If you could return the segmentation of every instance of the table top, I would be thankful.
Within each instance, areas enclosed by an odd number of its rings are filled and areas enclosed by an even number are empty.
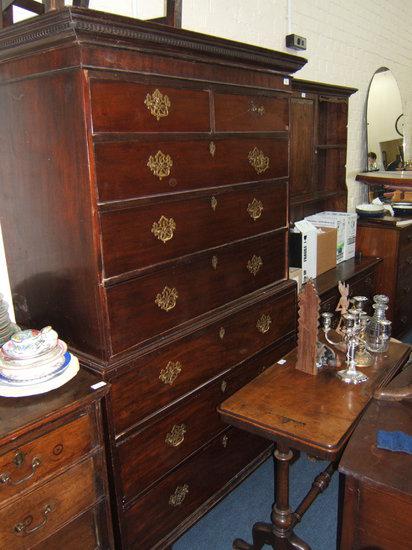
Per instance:
[[[275,364],[223,402],[218,409],[224,421],[229,424],[309,453],[319,458],[332,460],[338,456],[376,388],[386,385],[406,361],[410,352],[410,346],[392,341],[389,350],[386,354],[375,354],[373,366],[361,369],[369,378],[367,382],[357,385],[349,385],[339,380],[332,369],[322,371],[315,376],[304,373],[295,369],[296,349],[287,355],[285,365]]]
[[[356,180],[371,185],[384,185],[384,186],[392,189],[409,190],[412,188],[412,171],[374,171],[368,172],[361,173],[356,176]]]
[[[394,452],[376,447],[376,436],[378,430],[393,431],[401,431],[411,435],[412,425],[412,401],[393,402],[373,400],[354,431],[341,459],[339,470],[344,474],[385,487],[387,489],[412,496],[412,455],[402,452]],[[389,387],[398,388],[412,384],[412,362],[390,383]]]

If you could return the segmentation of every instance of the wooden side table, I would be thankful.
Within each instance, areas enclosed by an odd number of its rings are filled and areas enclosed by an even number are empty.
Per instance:
[[[337,379],[333,370],[324,371],[315,377],[295,370],[296,352],[291,352],[286,358],[286,363],[282,366],[275,364],[220,405],[218,410],[225,422],[276,442],[274,457],[276,465],[276,500],[272,509],[272,524],[258,523],[253,526],[253,545],[237,538],[232,547],[238,550],[259,550],[267,543],[277,550],[287,550],[291,549],[310,550],[309,545],[294,534],[293,529],[321,491],[326,489],[343,450],[353,429],[371,398],[374,390],[385,385],[407,360],[410,352],[409,346],[393,342],[387,354],[376,355],[373,365],[364,370],[369,377],[368,381],[358,386],[346,385]],[[330,464],[315,480],[310,490],[294,512],[289,505],[289,463],[293,456],[293,449],[304,451],[317,458],[331,460]]]

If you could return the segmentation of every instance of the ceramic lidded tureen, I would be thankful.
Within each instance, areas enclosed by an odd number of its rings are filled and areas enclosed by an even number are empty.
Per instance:
[[[17,332],[5,343],[0,351],[0,375],[6,379],[18,383],[42,381],[55,375],[64,364],[67,347],[65,343],[58,339],[58,335],[49,325],[41,330],[30,329]]]

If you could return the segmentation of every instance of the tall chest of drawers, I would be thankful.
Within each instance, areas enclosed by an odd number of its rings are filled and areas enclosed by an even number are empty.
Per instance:
[[[295,339],[296,287],[287,280],[288,171],[290,75],[306,62],[302,58],[202,35],[75,8],[67,8],[0,32],[0,99],[2,196],[2,224],[17,319],[26,326],[54,325],[80,357],[84,365],[111,382],[112,390],[104,402],[116,540],[119,549],[166,547],[269,454],[265,441],[223,426],[215,413],[218,403],[292,348]]]

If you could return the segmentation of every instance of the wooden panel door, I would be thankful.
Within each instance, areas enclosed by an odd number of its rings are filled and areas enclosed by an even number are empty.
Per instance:
[[[313,179],[314,125],[315,107],[313,99],[299,98],[291,98],[290,111],[290,130],[291,134],[290,151],[290,195],[292,202],[294,198],[302,197],[302,195],[311,195],[314,183]]]

